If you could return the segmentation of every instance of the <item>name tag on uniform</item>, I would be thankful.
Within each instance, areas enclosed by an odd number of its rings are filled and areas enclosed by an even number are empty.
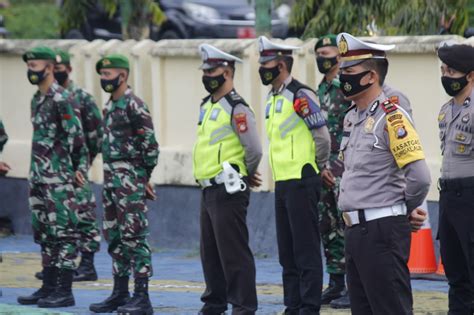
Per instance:
[[[281,99],[279,99],[276,104],[276,110],[275,108],[276,113],[280,113],[282,112],[283,100]]]
[[[220,112],[220,109],[218,108],[214,108],[216,109],[213,109],[210,116],[210,120],[214,120],[213,121],[217,120],[218,116]]]

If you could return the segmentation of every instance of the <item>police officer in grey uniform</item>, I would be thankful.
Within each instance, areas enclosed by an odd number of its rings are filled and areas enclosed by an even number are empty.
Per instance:
[[[337,38],[342,63],[340,79],[343,92],[354,104],[346,114],[340,156],[345,168],[341,181],[339,203],[346,224],[345,237],[345,247],[347,278],[352,314],[356,315],[383,314],[403,315],[412,314],[412,297],[409,271],[407,265],[410,248],[411,230],[418,230],[426,218],[426,213],[419,208],[428,193],[430,182],[430,176],[421,144],[411,118],[403,108],[391,102],[383,92],[382,87],[387,70],[386,51],[391,49],[394,45],[381,45],[362,42],[348,33],[340,33]]]
[[[474,144],[473,136],[474,130],[474,47],[466,45],[442,46],[438,51],[438,55],[441,61],[442,83],[447,94],[451,96],[451,100],[442,106],[438,118],[443,159],[439,184],[440,194],[439,235],[441,256],[449,283],[449,315],[456,315],[473,314],[474,310],[472,306],[474,298]]]
[[[257,299],[255,279],[256,274],[253,255],[249,247],[249,237],[246,222],[246,217],[250,194],[249,188],[259,186],[261,181],[257,170],[262,154],[261,144],[258,136],[255,116],[252,109],[234,89],[233,82],[235,63],[241,60],[210,45],[204,44],[199,47],[202,58],[203,84],[209,94],[201,103],[197,140],[193,149],[194,176],[202,189],[200,220],[201,243],[200,248],[201,258],[206,285],[206,289],[201,298],[204,303],[200,313],[206,315],[223,314],[227,309],[227,303],[232,304],[232,314],[254,314],[257,309]],[[229,179],[239,182],[238,175],[234,174],[233,178],[229,178],[229,173],[235,170],[244,176],[236,192],[229,185]]]

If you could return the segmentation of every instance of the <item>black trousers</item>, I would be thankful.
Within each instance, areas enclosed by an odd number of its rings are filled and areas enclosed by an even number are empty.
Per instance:
[[[402,315],[413,314],[413,302],[409,271],[407,265],[410,250],[411,236],[411,229],[407,216],[388,217],[366,222],[363,213],[358,216],[363,219],[361,223],[345,229],[345,249],[347,280],[351,305],[352,315]]]
[[[442,181],[440,196],[439,235],[441,256],[449,284],[449,315],[456,315],[473,314],[472,305],[474,298],[474,178]]]
[[[319,175],[298,180],[276,181],[275,190],[276,229],[280,264],[283,268],[284,303],[286,307],[285,314],[319,314],[321,301],[322,281],[322,264],[317,205],[320,195],[321,183]]]
[[[205,304],[201,310],[203,314],[220,314],[227,310],[227,303],[233,304],[232,314],[254,314],[257,309],[256,278],[255,264],[252,252],[249,247],[249,236],[246,221],[246,216],[250,193],[249,189],[231,195],[226,192],[224,185],[219,185],[204,189],[201,201],[200,224],[201,239],[200,246],[201,258],[206,287],[201,299]]]

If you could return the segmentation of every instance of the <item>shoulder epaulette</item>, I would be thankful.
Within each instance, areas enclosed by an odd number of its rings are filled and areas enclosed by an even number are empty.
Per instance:
[[[210,95],[206,96],[206,97],[202,99],[200,106],[203,106],[206,102],[207,104],[207,102],[211,97],[211,95]]]
[[[356,104],[352,104],[343,112],[346,113],[347,113],[356,108]]]
[[[230,91],[225,97],[226,99],[232,107],[234,107],[240,104],[241,104],[248,107],[249,106],[243,98],[234,90]]]

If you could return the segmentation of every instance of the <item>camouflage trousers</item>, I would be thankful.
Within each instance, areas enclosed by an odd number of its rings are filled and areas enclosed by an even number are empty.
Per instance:
[[[76,216],[78,220],[77,227],[77,231],[79,235],[79,241],[78,246],[80,252],[94,253],[99,251],[101,238],[99,227],[96,218],[95,207],[96,209],[96,203],[90,182],[86,181],[85,185],[81,187],[76,185],[75,187],[77,204],[78,204]]]
[[[329,189],[323,186],[322,188],[320,201],[318,205],[320,230],[326,261],[326,268],[328,273],[333,274],[345,274],[344,234],[344,224],[341,213],[337,206],[337,192],[339,188],[340,178],[336,177],[336,187],[333,189]]]
[[[29,203],[32,214],[32,223],[34,235],[34,241],[41,246],[42,267],[55,267],[67,269],[74,269],[77,255],[77,244],[78,236],[76,230],[77,219],[75,214],[77,210],[74,188],[72,184],[67,183],[57,184],[50,184],[30,183],[29,199]]]
[[[103,230],[104,236],[108,243],[108,252],[111,256],[113,260],[113,274],[119,276],[129,276],[133,267],[133,273],[135,278],[152,276],[151,251],[147,238],[149,233],[148,226],[145,188],[146,182],[146,175],[145,170],[134,167],[128,163],[122,162],[116,162],[114,167],[104,162],[104,184],[103,197],[104,209]]]

